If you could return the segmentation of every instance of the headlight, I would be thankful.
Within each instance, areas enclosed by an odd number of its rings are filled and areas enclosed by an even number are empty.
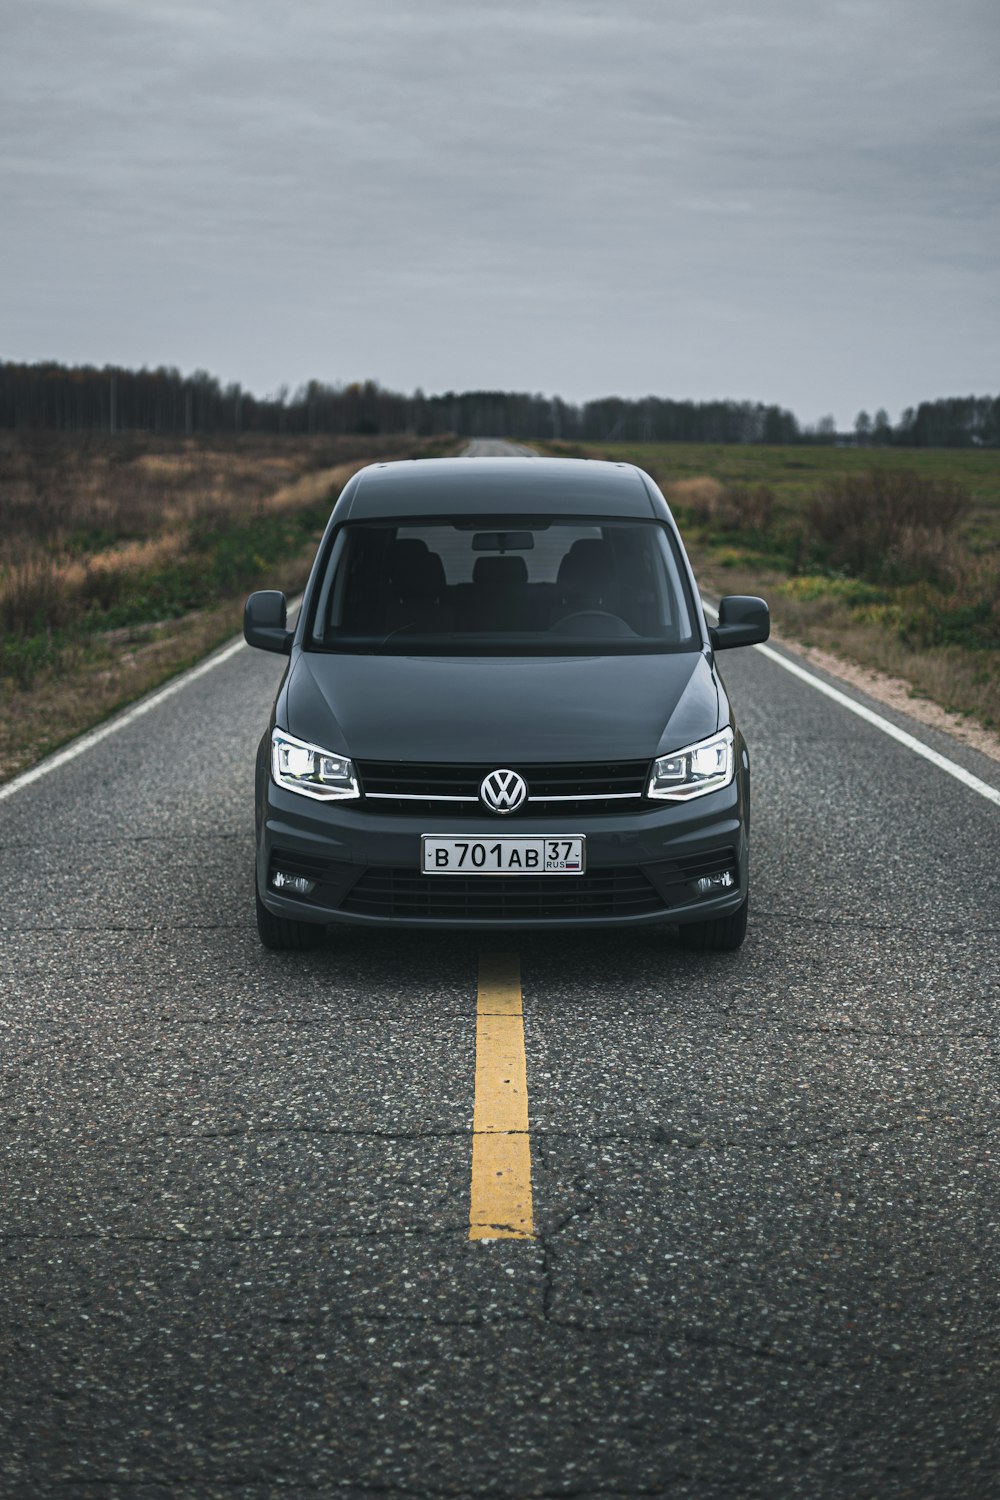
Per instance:
[[[271,768],[274,781],[281,787],[318,800],[357,799],[360,795],[352,761],[348,758],[333,754],[315,745],[302,741],[276,728],[272,733]]]
[[[647,792],[649,798],[664,800],[687,800],[725,787],[732,781],[734,773],[734,737],[731,728],[726,729],[709,739],[659,758],[655,761]]]

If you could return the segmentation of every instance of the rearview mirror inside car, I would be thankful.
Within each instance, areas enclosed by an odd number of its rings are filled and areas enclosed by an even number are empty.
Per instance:
[[[477,532],[472,538],[472,547],[474,552],[498,552],[502,554],[507,552],[530,550],[534,548],[534,537],[531,531],[489,531]]]

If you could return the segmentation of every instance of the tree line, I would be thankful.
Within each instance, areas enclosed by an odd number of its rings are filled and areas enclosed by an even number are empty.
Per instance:
[[[371,381],[332,386],[313,380],[291,393],[287,387],[260,398],[235,383],[225,385],[204,370],[188,376],[173,368],[130,370],[118,367],[67,366],[54,362],[30,364],[0,361],[0,429],[96,432],[136,431],[169,434],[271,433],[308,434],[394,434],[485,436],[594,442],[629,441],[781,444],[850,442],[910,446],[1000,446],[1000,397],[947,398],[906,409],[894,426],[884,411],[858,414],[852,434],[839,434],[832,416],[802,428],[794,414],[778,405],[729,400],[689,401],[650,396],[636,401],[613,396],[576,404],[538,394],[504,391],[477,391],[403,395]]]

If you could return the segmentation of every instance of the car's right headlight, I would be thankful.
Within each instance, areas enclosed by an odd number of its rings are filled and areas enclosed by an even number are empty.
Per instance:
[[[348,758],[334,754],[316,745],[299,740],[286,732],[274,729],[271,738],[271,768],[274,781],[281,787],[318,800],[353,799],[361,797],[352,761]]]
[[[734,738],[732,729],[728,727],[720,733],[708,739],[659,758],[655,761],[646,794],[649,798],[663,800],[688,800],[725,787],[732,781],[734,773]]]

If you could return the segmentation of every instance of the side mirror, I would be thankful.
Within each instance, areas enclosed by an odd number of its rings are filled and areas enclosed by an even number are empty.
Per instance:
[[[720,600],[718,625],[709,629],[710,642],[715,650],[762,643],[768,639],[770,628],[769,608],[765,601],[754,596],[729,596]]]
[[[247,599],[244,612],[244,637],[248,644],[257,648],[286,655],[290,653],[294,632],[287,628],[287,604],[284,594],[278,591],[267,590],[253,593]]]

